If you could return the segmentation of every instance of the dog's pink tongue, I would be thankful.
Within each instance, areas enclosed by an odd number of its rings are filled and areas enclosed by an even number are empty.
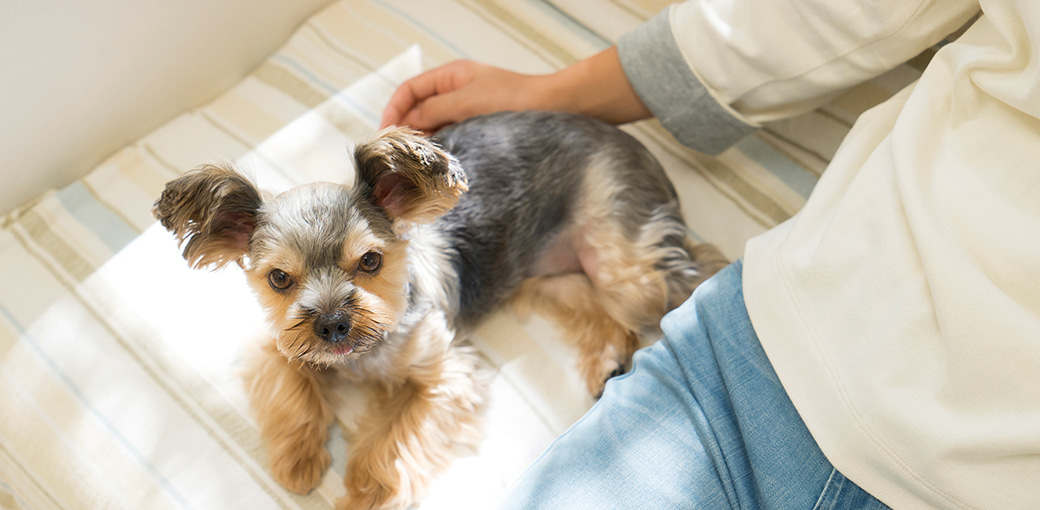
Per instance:
[[[349,345],[345,346],[344,346],[334,349],[333,352],[338,355],[343,355],[350,354],[353,350],[353,346]]]

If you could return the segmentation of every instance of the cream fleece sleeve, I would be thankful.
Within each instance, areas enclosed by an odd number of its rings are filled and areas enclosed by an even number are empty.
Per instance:
[[[978,4],[973,0],[701,0],[675,4],[619,40],[618,47],[623,68],[637,93],[662,124],[686,145],[710,153],[722,152],[762,122],[795,115],[819,106],[843,90],[885,72],[925,50],[961,26],[978,11]]]

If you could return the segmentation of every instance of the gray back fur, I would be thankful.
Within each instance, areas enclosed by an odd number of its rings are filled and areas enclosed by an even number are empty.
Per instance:
[[[630,239],[634,240],[640,226],[648,222],[656,207],[675,199],[675,191],[660,165],[641,143],[617,128],[589,118],[563,113],[537,112],[510,112],[474,118],[449,127],[436,134],[435,141],[456,157],[467,174],[470,188],[457,205],[436,223],[455,250],[453,262],[459,278],[460,320],[463,325],[472,325],[516,289],[542,249],[567,224],[582,187],[586,167],[596,161],[612,161],[610,172],[625,187],[617,201],[624,209],[619,216]]]

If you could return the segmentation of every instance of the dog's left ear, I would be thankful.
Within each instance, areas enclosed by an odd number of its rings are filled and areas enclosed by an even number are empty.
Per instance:
[[[354,155],[357,166],[357,185],[364,196],[381,209],[396,223],[400,220],[409,223],[430,223],[455,206],[463,193],[468,190],[466,175],[456,159],[417,131],[396,127],[382,131],[374,140],[357,146]]]
[[[204,165],[168,183],[153,208],[153,214],[165,228],[174,234],[183,246],[183,256],[193,268],[213,267],[218,269],[234,261],[241,266],[247,251],[250,238],[256,226],[257,215],[262,203],[261,193],[248,178],[231,168],[213,165]]]

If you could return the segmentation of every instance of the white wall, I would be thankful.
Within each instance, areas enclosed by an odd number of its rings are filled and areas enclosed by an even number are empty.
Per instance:
[[[300,23],[331,0],[0,0],[0,214],[5,213],[51,187],[60,187],[80,177],[113,152],[185,110],[204,104],[235,83],[283,44]]]

